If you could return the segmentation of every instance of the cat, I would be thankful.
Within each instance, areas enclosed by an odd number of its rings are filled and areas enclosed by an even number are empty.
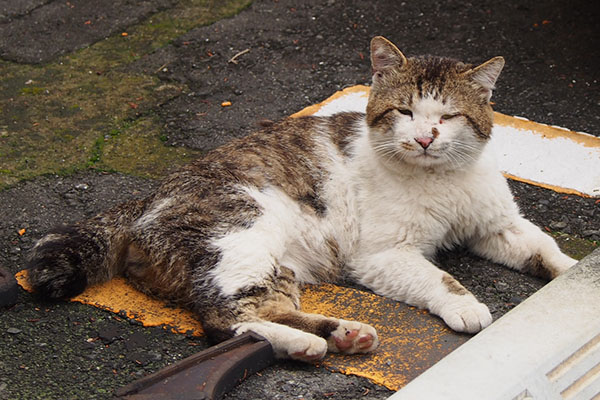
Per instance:
[[[325,117],[290,118],[268,125],[247,137],[229,142],[167,177],[157,191],[146,199],[130,201],[86,221],[55,228],[35,244],[28,259],[29,280],[37,293],[50,298],[69,298],[87,287],[123,274],[140,291],[184,306],[196,312],[208,336],[217,342],[253,330],[271,342],[276,357],[310,361],[320,360],[327,351],[350,354],[374,351],[380,341],[374,328],[364,323],[300,312],[300,284],[333,281],[343,274],[379,294],[429,310],[455,331],[476,333],[493,322],[488,308],[451,276],[430,262],[437,250],[465,244],[473,253],[518,270],[551,279],[568,270],[576,261],[562,253],[552,238],[521,216],[507,185],[486,148],[494,120],[489,98],[505,61],[500,56],[476,66],[445,58],[427,56],[408,58],[393,44],[381,36],[371,40],[372,83],[366,113],[348,112]]]

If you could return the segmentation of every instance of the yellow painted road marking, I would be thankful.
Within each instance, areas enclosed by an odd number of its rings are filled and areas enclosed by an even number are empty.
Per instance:
[[[392,390],[398,390],[467,340],[469,336],[452,333],[442,321],[426,312],[386,298],[362,291],[330,284],[323,285],[308,285],[303,291],[301,301],[303,311],[367,323],[375,327],[380,339],[380,346],[374,353],[348,356],[336,354],[328,354],[318,365],[330,370],[365,377],[377,384],[385,386]],[[165,303],[149,297],[133,288],[122,278],[115,278],[109,282],[90,287],[71,300],[117,313],[125,313],[128,317],[139,321],[145,326],[162,326],[176,333],[185,333],[197,336],[203,335],[202,328],[193,313],[183,309],[167,307]],[[17,280],[24,289],[30,291],[24,270],[16,275]]]
[[[130,318],[137,320],[145,326],[168,326],[174,333],[186,333],[197,336],[203,335],[202,327],[192,312],[178,308],[169,307],[163,302],[147,296],[130,286],[124,278],[117,277],[108,282],[89,287],[81,294],[70,299],[70,301],[87,304],[116,313],[124,313]],[[33,291],[26,279],[27,270],[23,270],[16,274],[16,278],[20,286],[27,291]]]

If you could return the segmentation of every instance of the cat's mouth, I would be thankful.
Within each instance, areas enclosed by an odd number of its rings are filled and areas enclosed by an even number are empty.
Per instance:
[[[402,143],[401,146],[404,150],[405,154],[410,157],[417,159],[437,159],[441,157],[435,153],[435,151],[430,148],[426,148],[424,149],[420,148],[416,148],[412,144],[408,144]]]
[[[426,159],[437,159],[441,157],[438,155],[433,154],[430,152],[426,150],[425,150],[417,152],[415,158]]]
[[[433,165],[437,165],[444,162],[443,160],[443,156],[435,152],[428,150],[422,150],[420,151],[414,151],[408,154],[405,160],[412,164],[421,166],[425,167],[429,167]]]

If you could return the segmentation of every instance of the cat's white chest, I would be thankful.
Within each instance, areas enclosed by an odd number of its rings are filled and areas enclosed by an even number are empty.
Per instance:
[[[470,174],[461,175],[451,174],[442,174],[424,170],[413,176],[398,177],[387,174],[376,174],[367,179],[362,179],[358,197],[359,201],[360,241],[362,250],[371,252],[397,246],[409,246],[419,249],[422,253],[432,255],[437,248],[448,247],[470,235],[475,228],[476,216],[473,192],[477,190]]]

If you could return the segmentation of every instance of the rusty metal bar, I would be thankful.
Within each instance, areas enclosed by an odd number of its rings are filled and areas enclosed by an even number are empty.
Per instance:
[[[249,332],[214,346],[180,361],[146,377],[140,379],[116,391],[115,395],[120,399],[135,400],[216,400],[246,378],[271,364],[274,360],[272,348],[269,342],[253,332]]]

